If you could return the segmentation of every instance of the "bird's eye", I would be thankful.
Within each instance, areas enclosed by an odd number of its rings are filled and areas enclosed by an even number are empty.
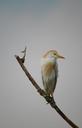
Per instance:
[[[56,53],[53,54],[56,55]]]

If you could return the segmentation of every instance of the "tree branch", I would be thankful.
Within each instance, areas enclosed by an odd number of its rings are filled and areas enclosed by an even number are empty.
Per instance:
[[[52,97],[48,96],[47,95],[45,91],[41,89],[34,79],[33,78],[26,68],[23,63],[22,58],[18,57],[20,56],[15,55],[15,57],[22,69],[25,73],[28,78],[32,84],[36,89],[39,94],[44,97],[46,101],[50,104],[52,108],[54,108],[59,115],[73,128],[79,128],[76,124],[71,121],[60,109],[56,104],[56,103]]]

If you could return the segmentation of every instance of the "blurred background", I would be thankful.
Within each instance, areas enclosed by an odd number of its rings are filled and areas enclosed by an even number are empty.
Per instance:
[[[53,127],[60,128],[68,128],[69,126],[46,102],[37,92],[26,77],[24,73],[15,59],[14,55],[17,54],[21,56],[20,51],[24,49],[27,45],[27,54],[25,64],[27,68],[37,82],[42,87],[41,73],[40,64],[41,57],[46,51],[51,49],[55,49],[61,53],[66,59],[61,61],[61,60],[58,61],[59,71],[59,75],[56,89],[54,95],[56,102],[65,114],[80,127],[82,127],[82,104],[81,100],[82,96],[82,41],[82,0],[0,0],[0,128],[28,128],[26,127],[33,128],[55,128]]]

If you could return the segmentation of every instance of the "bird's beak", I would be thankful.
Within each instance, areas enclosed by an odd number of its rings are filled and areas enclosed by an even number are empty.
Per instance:
[[[63,59],[64,59],[66,58],[60,55],[58,55],[58,58]]]

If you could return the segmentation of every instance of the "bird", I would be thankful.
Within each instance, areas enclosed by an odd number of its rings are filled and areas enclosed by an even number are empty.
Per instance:
[[[43,86],[47,96],[48,96],[55,98],[53,96],[55,88],[56,88],[57,81],[58,75],[58,66],[57,59],[64,59],[66,58],[61,55],[55,50],[51,50],[47,51],[42,57],[41,60],[41,72],[42,76]]]

